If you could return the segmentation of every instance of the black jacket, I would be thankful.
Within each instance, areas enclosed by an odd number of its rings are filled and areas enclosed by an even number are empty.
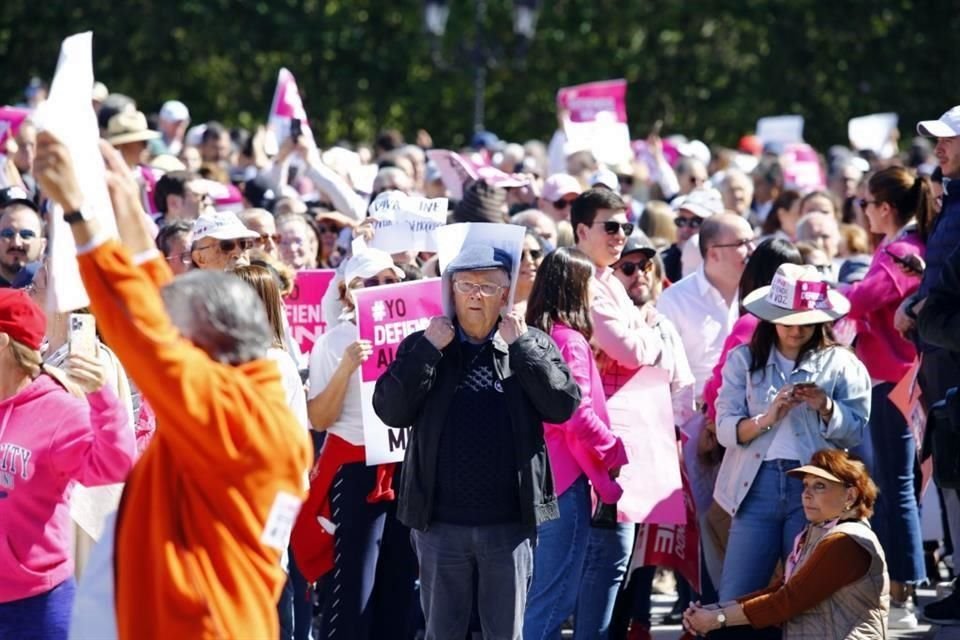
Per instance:
[[[404,338],[393,362],[377,381],[373,399],[374,410],[386,425],[399,428],[412,427],[401,474],[398,519],[411,528],[427,530],[432,514],[438,452],[441,435],[449,411],[457,411],[451,404],[462,367],[460,342],[456,338],[440,352],[424,337],[421,331]],[[560,517],[543,434],[543,422],[560,423],[568,420],[579,405],[580,391],[553,340],[546,334],[534,328],[529,329],[509,347],[497,333],[492,341],[497,378],[501,381],[511,420],[519,472],[518,476],[522,523],[532,528],[544,521]]]
[[[932,286],[923,308],[918,317],[918,331],[923,342],[960,354],[960,247],[952,252],[948,260],[943,266],[937,282]],[[960,380],[955,381],[960,385]]]

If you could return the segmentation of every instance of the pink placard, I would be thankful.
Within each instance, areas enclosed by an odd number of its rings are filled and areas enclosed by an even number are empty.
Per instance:
[[[335,270],[304,270],[297,273],[294,289],[285,300],[287,318],[295,340],[303,353],[309,354],[315,342],[325,331],[327,327],[322,308],[322,300],[335,276]]]
[[[627,123],[626,104],[626,94],[627,82],[623,79],[612,80],[588,83],[559,89],[557,96],[557,102],[559,110],[568,112],[569,121],[576,123],[596,121],[606,116],[600,114],[612,114],[616,122]]]
[[[373,345],[373,355],[361,365],[361,382],[376,381],[394,358],[398,346],[407,335],[426,328],[431,317],[444,315],[441,300],[441,280],[436,278],[354,291],[357,304],[357,324],[360,339],[370,340]]]
[[[612,431],[622,439],[626,449],[629,463],[622,468],[618,481],[624,489],[624,494],[618,503],[618,519],[622,522],[671,525],[687,525],[687,516],[680,471],[680,462],[673,415],[668,372],[657,367],[642,367],[620,388],[607,401]]]
[[[0,152],[2,152],[9,137],[15,136],[24,120],[29,116],[30,111],[24,108],[8,106],[2,106],[0,109]]]

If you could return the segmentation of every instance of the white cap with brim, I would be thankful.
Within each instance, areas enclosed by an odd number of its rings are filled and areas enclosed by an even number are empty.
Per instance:
[[[217,211],[217,212],[201,214],[195,222],[193,227],[194,241],[209,237],[218,240],[252,239],[260,237],[258,233],[251,230],[244,226],[237,216],[232,211]]]
[[[844,481],[828,471],[814,465],[805,465],[800,467],[787,471],[788,476],[789,475],[801,477],[805,475],[811,475],[833,482],[840,484],[846,484]]]
[[[922,121],[917,124],[917,132],[921,135],[943,138],[954,137],[960,135],[960,106],[955,106],[945,113],[937,120],[932,120]]]
[[[831,288],[814,266],[806,265],[798,265],[786,263],[779,267],[770,286],[761,287],[750,293],[742,302],[748,312],[771,323],[791,326],[815,324],[835,321],[850,312],[850,301],[839,292]]]
[[[350,257],[343,269],[343,281],[348,284],[357,278],[371,278],[385,270],[390,270],[402,281],[405,277],[405,273],[394,264],[390,254],[378,249],[366,248]]]
[[[673,204],[674,211],[686,210],[701,218],[705,219],[723,213],[724,208],[722,196],[718,190],[711,187],[701,187],[693,190],[685,196],[681,196],[676,199]]]

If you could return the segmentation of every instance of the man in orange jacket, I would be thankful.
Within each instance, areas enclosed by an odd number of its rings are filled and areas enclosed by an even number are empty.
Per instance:
[[[40,135],[35,173],[45,192],[62,206],[77,244],[81,273],[99,328],[157,414],[157,434],[128,478],[118,515],[115,551],[116,599],[119,638],[145,639],[265,639],[278,637],[276,605],[285,577],[279,561],[306,490],[306,474],[312,458],[309,440],[288,408],[277,365],[265,358],[270,339],[267,316],[255,292],[232,275],[216,272],[193,271],[175,280],[145,227],[137,189],[115,149],[103,148],[110,170],[108,179],[122,245],[80,214],[84,202],[66,148],[47,132]]]

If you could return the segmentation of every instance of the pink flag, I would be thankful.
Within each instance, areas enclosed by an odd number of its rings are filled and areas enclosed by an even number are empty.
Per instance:
[[[281,68],[278,74],[278,79],[268,121],[268,128],[272,130],[279,146],[290,135],[291,119],[297,119],[301,120],[301,130],[303,135],[307,136],[310,140],[314,140],[296,81],[292,73],[287,68]]]
[[[22,123],[29,115],[29,109],[9,106],[2,106],[0,109],[0,151],[1,153],[8,138],[16,135]]]

